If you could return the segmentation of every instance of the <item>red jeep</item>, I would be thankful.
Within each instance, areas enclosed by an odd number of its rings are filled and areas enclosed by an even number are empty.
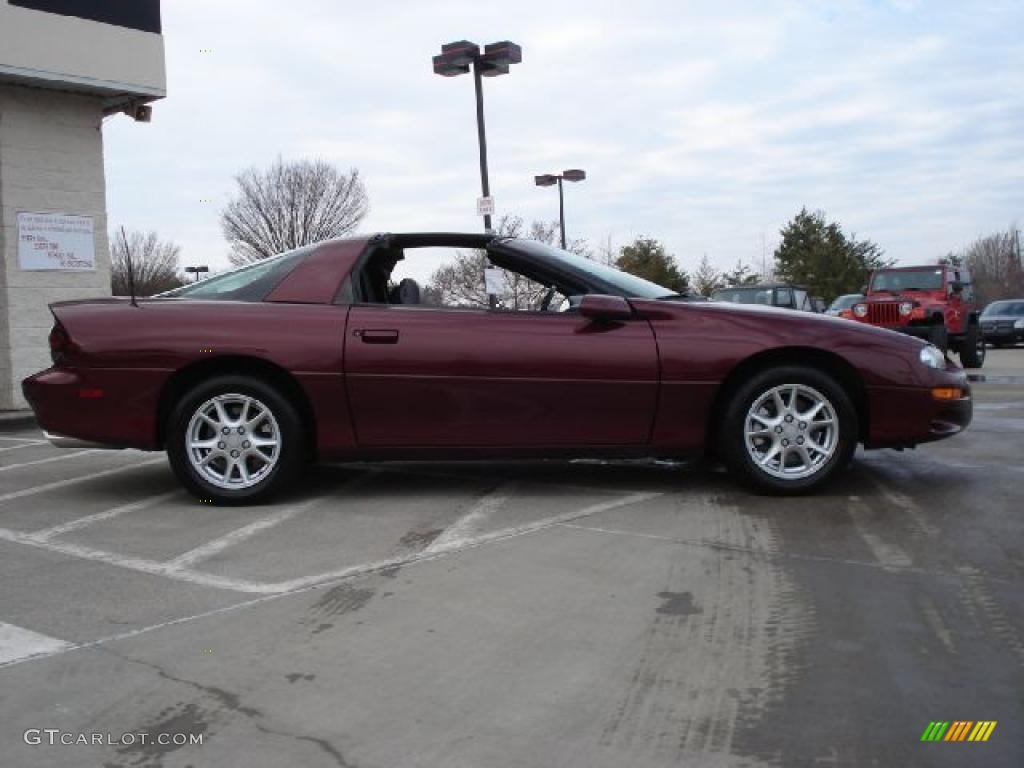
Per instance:
[[[852,307],[852,319],[925,339],[944,351],[949,350],[958,353],[964,368],[981,368],[985,358],[985,346],[969,274],[965,267],[935,265],[884,269],[873,271],[863,299]]]

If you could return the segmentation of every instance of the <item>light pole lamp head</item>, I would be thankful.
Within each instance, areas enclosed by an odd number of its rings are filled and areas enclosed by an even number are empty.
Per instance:
[[[521,47],[509,41],[503,41],[486,45],[480,61],[481,65],[481,75],[491,77],[509,73],[509,65],[521,63],[522,59]]]
[[[447,77],[452,77],[468,73],[472,64],[478,58],[480,51],[479,46],[472,42],[463,40],[442,45],[442,50],[441,54],[433,57],[433,69],[436,74]]]
[[[584,170],[578,169],[563,170],[562,178],[568,181],[577,182],[585,180],[586,174]]]
[[[558,177],[552,174],[536,175],[535,178],[535,185],[543,187],[556,185]]]

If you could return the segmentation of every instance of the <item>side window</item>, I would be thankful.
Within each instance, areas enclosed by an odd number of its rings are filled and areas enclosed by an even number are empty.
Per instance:
[[[396,305],[416,305],[427,308],[491,309],[491,291],[494,295],[495,309],[511,311],[568,310],[569,304],[567,295],[510,270],[498,269],[491,264],[485,251],[458,247],[408,247],[397,250],[381,250],[369,257],[358,280],[360,301]]]
[[[781,288],[776,289],[775,300],[775,305],[782,307],[789,307],[793,306],[793,295],[789,288]]]

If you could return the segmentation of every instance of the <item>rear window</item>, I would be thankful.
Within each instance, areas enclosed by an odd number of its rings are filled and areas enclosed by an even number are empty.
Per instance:
[[[740,289],[724,289],[713,292],[713,300],[744,304],[755,304],[772,305],[773,288],[744,288]]]
[[[162,297],[258,302],[263,300],[316,246],[312,245],[293,250],[210,278],[206,280],[169,291],[158,295]]]

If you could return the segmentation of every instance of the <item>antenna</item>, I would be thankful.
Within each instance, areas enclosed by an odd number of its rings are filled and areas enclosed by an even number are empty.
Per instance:
[[[130,247],[126,235],[124,225],[121,229],[122,238],[125,250],[128,272],[128,281],[130,296],[130,304],[134,307],[138,307],[135,295],[133,268]]]

